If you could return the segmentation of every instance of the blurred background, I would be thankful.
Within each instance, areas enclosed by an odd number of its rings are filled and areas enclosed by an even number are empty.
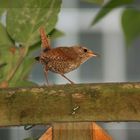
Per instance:
[[[70,46],[75,44],[79,44],[83,45],[100,54],[100,58],[93,58],[89,60],[85,63],[79,68],[72,72],[67,75],[70,79],[76,83],[88,83],[111,82],[128,82],[132,81],[134,82],[139,81],[140,77],[140,64],[139,66],[140,57],[139,52],[140,54],[140,40],[135,40],[131,47],[127,47],[125,42],[120,20],[120,16],[124,8],[115,9],[97,24],[95,26],[91,26],[91,22],[99,10],[98,6],[93,5],[83,2],[80,0],[64,0],[62,6],[61,11],[59,14],[59,19],[57,25],[58,29],[59,29],[65,33],[65,36],[56,39],[52,41],[52,47],[65,46]],[[140,140],[140,123],[136,122],[132,122],[108,123],[99,122],[100,125],[112,136],[113,140]],[[30,136],[35,136],[41,133],[46,129],[46,126],[35,126],[34,128],[28,131],[24,131],[23,127],[5,128],[0,128],[0,140],[22,140]],[[45,83],[45,79],[42,68],[40,64],[35,64],[30,74],[29,79],[36,82],[41,85]],[[49,75],[49,79],[50,83],[55,84],[64,84],[68,82],[58,75],[50,72]],[[33,57],[39,55],[39,50],[33,54]]]

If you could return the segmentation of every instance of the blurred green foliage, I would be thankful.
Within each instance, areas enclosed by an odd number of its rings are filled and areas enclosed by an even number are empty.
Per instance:
[[[34,63],[35,62],[31,54],[37,49],[40,48],[41,43],[40,42],[39,28],[42,26],[46,29],[46,33],[51,35],[51,38],[61,36],[63,33],[55,28],[56,22],[57,24],[58,15],[61,5],[61,0],[27,0],[29,1],[23,0],[24,1],[18,0],[13,0],[12,3],[10,1],[6,0],[2,0],[1,2],[0,0],[0,19],[5,16],[5,23],[0,22],[0,78],[0,87],[31,86],[36,85],[36,84],[30,81],[28,81],[28,77]],[[7,65],[2,65],[2,64],[6,64]]]
[[[128,45],[132,43],[133,39],[134,40],[140,36],[140,9],[131,8],[129,9],[124,10],[124,11],[122,15],[122,27],[124,31],[125,39],[126,37],[126,42]]]
[[[38,140],[38,138],[28,137],[30,138],[26,138],[23,140]]]
[[[110,0],[109,2],[102,6],[102,7],[96,16],[92,23],[93,26],[95,24],[99,21],[110,12],[114,9],[120,7],[121,6],[125,6],[126,4],[130,4],[134,1],[132,0]]]
[[[104,2],[104,0],[82,0],[93,4],[95,4],[102,5]]]
[[[123,8],[123,10],[121,18],[122,27],[124,34],[127,46],[130,46],[135,39],[140,36],[140,6],[140,2],[135,3],[137,2],[134,0],[109,0],[108,2],[102,5],[99,11],[92,22],[92,25],[95,25],[97,23],[113,10],[117,8]]]

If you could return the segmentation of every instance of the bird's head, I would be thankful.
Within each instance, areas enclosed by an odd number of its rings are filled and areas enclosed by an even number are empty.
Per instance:
[[[81,63],[82,63],[88,60],[89,58],[99,56],[98,54],[87,48],[82,46],[75,46],[74,49],[77,54],[79,57],[78,58],[80,59]]]

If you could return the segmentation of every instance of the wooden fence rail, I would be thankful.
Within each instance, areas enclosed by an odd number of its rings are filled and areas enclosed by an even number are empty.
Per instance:
[[[140,83],[104,83],[102,84],[86,84],[64,85],[57,85],[46,87],[21,88],[0,89],[0,126],[24,125],[27,124],[45,124],[55,122],[68,122],[72,121],[76,122],[83,121],[130,121],[128,120],[135,121],[140,121]]]

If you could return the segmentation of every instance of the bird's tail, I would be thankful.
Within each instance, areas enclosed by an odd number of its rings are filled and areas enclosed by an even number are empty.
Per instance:
[[[40,27],[39,32],[40,30],[41,41],[43,50],[46,50],[49,49],[47,50],[51,49],[50,44],[49,38],[46,36],[45,29],[42,27]]]

